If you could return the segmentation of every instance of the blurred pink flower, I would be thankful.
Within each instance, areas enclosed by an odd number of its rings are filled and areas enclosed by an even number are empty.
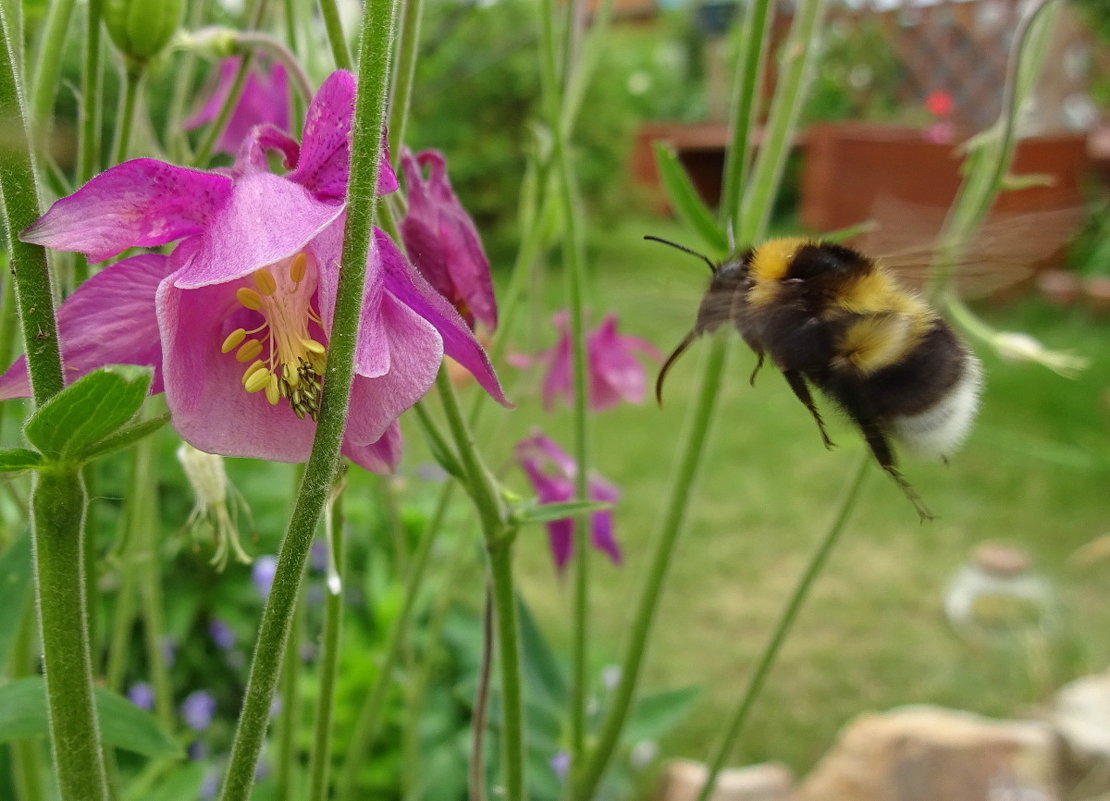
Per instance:
[[[313,440],[339,274],[355,89],[353,75],[338,70],[325,81],[309,106],[301,145],[270,125],[253,127],[230,171],[202,172],[144,158],[116,165],[61,201],[21,234],[24,241],[83,253],[96,263],[134,246],[153,247],[181,239],[169,256],[146,254],[116,262],[81,286],[59,309],[59,325],[68,381],[110,362],[152,365],[156,371],[152,392],[164,389],[175,427],[186,441],[203,452],[294,462],[306,460]],[[343,446],[344,455],[369,470],[389,472],[400,458],[401,440],[397,417],[427,392],[446,353],[469,369],[494,398],[506,402],[489,360],[463,319],[418,273],[383,232],[375,230],[356,346],[355,374]],[[0,399],[25,395],[30,391],[22,358],[0,378]],[[266,149],[281,151],[290,171],[278,176],[267,169]],[[396,190],[396,180],[383,155],[378,193]]]
[[[925,107],[932,115],[940,117],[946,116],[952,113],[954,109],[954,101],[952,96],[949,92],[942,90],[934,90],[927,95],[925,101]]]
[[[497,327],[497,311],[490,271],[490,265],[473,222],[456,197],[447,176],[445,159],[441,153],[429,149],[414,156],[404,147],[399,155],[407,189],[408,211],[400,226],[401,235],[408,255],[428,282],[453,304],[473,327],[475,319],[492,332]],[[423,170],[430,165],[429,177],[424,178]]]
[[[594,331],[587,335],[588,404],[591,411],[600,411],[616,405],[622,401],[639,404],[644,401],[646,381],[644,368],[634,355],[639,352],[659,361],[662,357],[657,348],[645,339],[633,336],[622,335],[617,332],[617,315],[611,311]],[[533,356],[517,355],[509,358],[510,363],[518,367],[527,367],[538,362],[549,364],[543,387],[544,406],[549,412],[558,396],[571,403],[573,396],[572,346],[569,327],[569,313],[564,310],[555,314],[552,319],[553,324],[561,333],[560,339],[553,347]]]
[[[244,87],[223,131],[215,144],[215,151],[235,155],[253,126],[268,123],[281,131],[289,131],[290,125],[288,81],[284,66],[275,62],[267,71],[252,68],[247,75]],[[185,130],[193,130],[214,120],[227,98],[241,59],[237,56],[224,59],[218,65],[215,85],[203,106],[183,123]]]
[[[517,461],[530,480],[541,504],[570,502],[575,496],[575,480],[578,469],[577,463],[552,440],[540,432],[536,432],[516,445],[515,454]],[[614,563],[621,563],[621,553],[614,536],[611,508],[593,513],[590,517],[591,544],[608,555]],[[574,538],[574,522],[572,518],[565,518],[546,523],[554,560],[558,570],[562,571],[573,554]],[[620,493],[616,486],[592,474],[589,479],[589,499],[614,504],[619,500]]]

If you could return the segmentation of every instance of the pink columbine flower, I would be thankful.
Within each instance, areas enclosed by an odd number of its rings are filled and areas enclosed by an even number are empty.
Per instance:
[[[399,158],[407,189],[408,211],[400,226],[401,234],[407,253],[428,282],[453,304],[473,327],[475,319],[492,332],[496,329],[497,315],[489,264],[474,224],[454,193],[447,176],[445,159],[441,153],[430,150],[414,155],[404,147]],[[427,180],[422,172],[431,165]]]
[[[578,469],[577,463],[552,440],[542,433],[537,432],[516,445],[515,454],[517,461],[530,480],[541,504],[569,502],[575,497],[575,480]],[[590,517],[591,542],[594,547],[608,554],[614,563],[621,563],[621,553],[614,536],[611,508],[593,513]],[[571,517],[546,523],[556,568],[562,572],[572,555],[574,542],[574,522]],[[588,492],[590,500],[615,504],[621,495],[616,486],[599,477],[590,475]]]
[[[588,403],[591,411],[599,411],[615,406],[621,402],[642,403],[645,396],[645,374],[642,364],[632,355],[639,352],[659,361],[661,355],[657,348],[645,339],[619,334],[617,330],[617,315],[610,312],[598,327],[587,336]],[[569,327],[569,314],[564,310],[555,314],[552,319],[554,325],[561,333],[559,341],[551,348],[532,357],[516,355],[509,360],[514,366],[525,367],[535,363],[545,363],[549,365],[543,386],[544,408],[550,411],[556,399],[561,396],[569,403],[573,397],[572,345]]]
[[[248,72],[243,89],[225,127],[215,145],[215,151],[234,155],[255,125],[269,124],[282,131],[289,131],[290,123],[288,81],[285,69],[280,63],[274,63],[267,71],[252,69]],[[237,56],[224,59],[218,64],[218,74],[214,89],[202,107],[182,124],[186,130],[193,130],[214,120],[227,98],[241,59]]]
[[[164,390],[176,430],[194,447],[210,453],[294,462],[306,460],[313,438],[339,274],[355,89],[354,76],[339,70],[326,80],[309,105],[301,145],[268,124],[253,128],[230,171],[203,172],[142,158],[115,166],[59,202],[20,236],[26,241],[85,254],[97,263],[133,246],[154,247],[180,239],[169,256],[147,253],[112,264],[80,287],[59,309],[59,326],[68,381],[111,362],[154,366],[153,392]],[[489,360],[463,319],[418,273],[383,232],[375,230],[356,346],[355,373],[342,453],[366,469],[385,473],[397,465],[401,446],[397,417],[428,390],[445,353],[469,369],[493,398],[506,402]],[[0,400],[29,394],[23,358],[0,377]],[[290,171],[278,176],[268,170],[264,150],[280,150]],[[396,179],[383,157],[379,193],[396,190]]]

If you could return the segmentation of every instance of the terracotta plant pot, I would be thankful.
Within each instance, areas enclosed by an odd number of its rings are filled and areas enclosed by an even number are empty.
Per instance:
[[[1083,288],[1087,306],[1094,312],[1101,315],[1110,314],[1110,277],[1104,276],[1096,276],[1087,279],[1084,283]]]

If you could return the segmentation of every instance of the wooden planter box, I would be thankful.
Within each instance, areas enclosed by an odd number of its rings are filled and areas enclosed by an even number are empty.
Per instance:
[[[833,231],[871,219],[888,228],[912,228],[901,233],[884,231],[884,240],[904,240],[903,245],[923,244],[935,237],[962,181],[958,171],[963,158],[958,145],[927,142],[919,129],[865,124],[819,124],[809,128],[801,189],[801,222],[816,231]],[[1013,174],[1043,174],[1051,177],[1051,185],[1002,192],[994,207],[994,214],[1015,215],[1057,209],[1079,209],[1083,199],[1080,190],[1081,178],[1094,167],[1086,148],[1086,135],[1077,133],[1024,139],[1019,143],[1012,169]],[[1056,224],[1039,227],[1035,234],[1063,246],[1074,232],[1074,225],[1059,219]]]

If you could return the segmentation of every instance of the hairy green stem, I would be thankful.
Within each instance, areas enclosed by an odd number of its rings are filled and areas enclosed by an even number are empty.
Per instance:
[[[334,716],[335,698],[338,676],[343,613],[343,583],[345,572],[344,520],[341,494],[335,494],[326,524],[329,528],[328,546],[329,550],[329,566],[326,593],[322,651],[319,667],[319,689],[315,708],[313,745],[309,765],[309,783],[307,797],[309,801],[327,801],[331,753],[332,720]]]
[[[354,66],[353,58],[344,32],[336,0],[320,0],[320,8],[324,21],[328,41],[331,47],[336,67],[340,69],[353,70]]]
[[[44,152],[48,143],[55,95],[61,83],[60,79],[65,51],[65,42],[71,22],[74,0],[57,0],[47,4],[46,18],[41,39],[38,43],[30,95],[30,119],[35,141]]]
[[[517,529],[507,520],[507,511],[494,479],[479,455],[445,368],[441,368],[436,380],[437,388],[466,478],[465,484],[478,513],[488,560],[489,574],[497,632],[497,643],[500,672],[502,725],[502,783],[507,801],[523,801],[527,797],[524,756],[526,752],[521,674],[520,639],[512,567],[512,550]]]
[[[301,713],[300,683],[301,667],[300,649],[305,627],[305,612],[303,597],[298,600],[294,610],[290,633],[287,640],[283,657],[280,679],[281,708],[278,714],[276,756],[276,773],[277,796],[280,801],[299,801],[300,797],[295,782],[297,763],[297,750],[296,746]]]
[[[124,70],[124,90],[116,123],[115,141],[113,148],[113,163],[117,164],[127,160],[140,92],[145,74],[145,66],[135,63],[129,63]]]
[[[388,129],[390,152],[394,164],[398,163],[400,149],[405,142],[405,134],[410,106],[416,66],[419,54],[420,32],[423,8],[423,0],[407,0],[404,7],[391,102],[391,111]]]
[[[559,88],[562,84],[557,71],[557,47],[554,29],[554,9],[551,0],[540,3],[544,109],[553,144],[552,159],[558,186],[557,201],[563,226],[563,251],[567,297],[570,314],[569,329],[572,346],[573,378],[573,452],[578,465],[575,480],[575,498],[581,501],[588,500],[590,440],[587,357],[583,315],[583,288],[585,281],[585,263],[575,195],[575,177],[568,151],[568,127],[561,118],[562,100]],[[572,765],[580,764],[585,742],[589,625],[589,515],[584,513],[575,517],[574,536],[574,580],[571,701],[570,706],[570,748]],[[572,11],[568,15],[567,45],[564,49],[564,57],[571,58],[574,21]],[[571,67],[564,64],[564,76]]]
[[[752,708],[761,691],[780,650],[791,630],[798,614],[816,579],[823,569],[859,498],[864,479],[871,466],[871,453],[863,452],[858,459],[856,467],[850,477],[832,522],[820,540],[791,594],[768,643],[761,655],[743,695],[709,764],[709,771],[696,801],[708,801],[714,789],[718,776],[743,729]]]
[[[395,27],[395,5],[393,0],[370,0],[365,11],[352,141],[352,153],[342,257],[319,420],[305,475],[278,556],[275,577],[263,615],[221,801],[247,801],[253,785],[253,776],[267,727],[269,711],[313,534],[339,469],[341,444],[346,421],[374,215],[381,151],[381,131],[385,120],[390,51]]]
[[[52,750],[59,795],[62,801],[106,801],[109,797],[103,750],[96,720],[84,593],[84,563],[82,553],[83,518],[87,499],[78,466],[59,464],[36,471],[32,496],[32,521],[34,541],[36,588]]]
[[[84,61],[81,83],[81,100],[78,111],[79,141],[76,182],[83,185],[99,171],[100,126],[102,99],[102,78],[101,17],[103,0],[88,0]]]

